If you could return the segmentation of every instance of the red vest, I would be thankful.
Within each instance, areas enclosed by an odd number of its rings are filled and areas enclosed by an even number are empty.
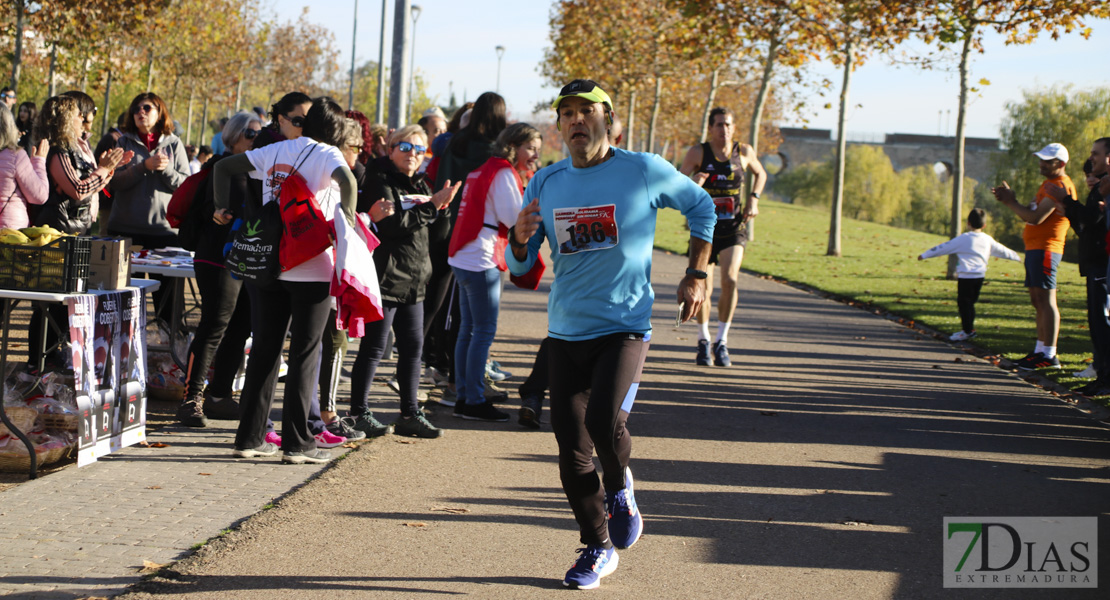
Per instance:
[[[485,224],[484,219],[486,202],[493,179],[502,169],[509,169],[513,174],[518,187],[523,191],[523,186],[519,176],[506,159],[498,157],[491,157],[482,166],[468,174],[460,201],[458,218],[454,227],[447,254],[452,257],[462,248],[477,238]],[[504,258],[504,250],[507,243],[508,228],[498,222],[498,237],[495,243],[493,258],[499,270],[503,271],[507,269]]]

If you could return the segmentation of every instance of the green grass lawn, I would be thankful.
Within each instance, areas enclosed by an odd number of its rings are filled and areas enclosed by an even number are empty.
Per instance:
[[[918,261],[918,254],[948,238],[936,235],[845,219],[842,225],[842,257],[826,257],[829,212],[771,201],[761,202],[755,240],[748,244],[743,266],[744,270],[809,286],[851,300],[861,301],[947,334],[960,330],[956,301],[956,282],[945,278],[947,257]],[[1033,350],[1035,340],[1034,314],[1024,282],[1024,270],[1021,263],[991,258],[977,309],[975,345],[991,353],[1016,359]],[[1091,345],[1086,326],[1085,282],[1074,263],[1061,263],[1058,275],[1058,302],[1061,314],[1061,328],[1058,345],[1062,369],[1043,371],[1045,375],[1073,387],[1078,380],[1070,374],[1084,368],[1090,359]],[[683,217],[676,211],[660,211],[656,247],[681,254],[686,251],[688,236]]]

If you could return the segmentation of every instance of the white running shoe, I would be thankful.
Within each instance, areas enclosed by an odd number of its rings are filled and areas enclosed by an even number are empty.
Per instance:
[[[977,333],[974,331],[970,332],[958,331],[949,337],[949,341],[955,342],[966,341],[976,337]]]
[[[1086,378],[1084,379],[1094,378],[1097,376],[1097,372],[1092,364],[1088,364],[1088,365],[1084,370],[1080,371],[1074,373],[1075,377],[1080,378]]]

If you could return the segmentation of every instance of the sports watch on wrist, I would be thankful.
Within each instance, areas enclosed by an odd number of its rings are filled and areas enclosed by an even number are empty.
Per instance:
[[[705,279],[708,277],[708,273],[705,271],[699,270],[692,268],[687,268],[685,272],[687,276],[691,276],[697,279]]]

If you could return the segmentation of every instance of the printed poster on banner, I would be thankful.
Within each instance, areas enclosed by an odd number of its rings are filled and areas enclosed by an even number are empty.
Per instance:
[[[146,377],[145,296],[137,289],[94,295],[80,295],[67,298],[74,373],[74,384],[80,417],[78,436],[78,466],[84,466],[109,453],[145,440]]]
[[[93,323],[96,307],[96,297],[92,295],[69,296],[66,301],[69,314],[69,324],[75,395],[79,416],[77,450],[78,466],[84,466],[96,460],[96,445],[98,428],[97,411],[92,402],[92,394],[96,387],[93,371]]]
[[[615,204],[593,207],[579,207],[556,209],[553,212],[557,246],[560,255],[568,255],[586,251],[608,250],[618,245],[618,229],[615,216]]]
[[[96,457],[108,455],[112,451],[111,437],[116,434],[114,424],[119,374],[121,313],[122,293],[115,292],[96,296],[97,304],[93,328],[93,376],[96,385],[92,394],[93,401],[96,408],[98,425],[96,445]]]
[[[112,451],[145,441],[146,389],[146,366],[147,362],[145,338],[146,319],[144,294],[138,291],[128,290],[121,293],[121,323],[119,341],[118,381],[115,423],[112,440]]]

